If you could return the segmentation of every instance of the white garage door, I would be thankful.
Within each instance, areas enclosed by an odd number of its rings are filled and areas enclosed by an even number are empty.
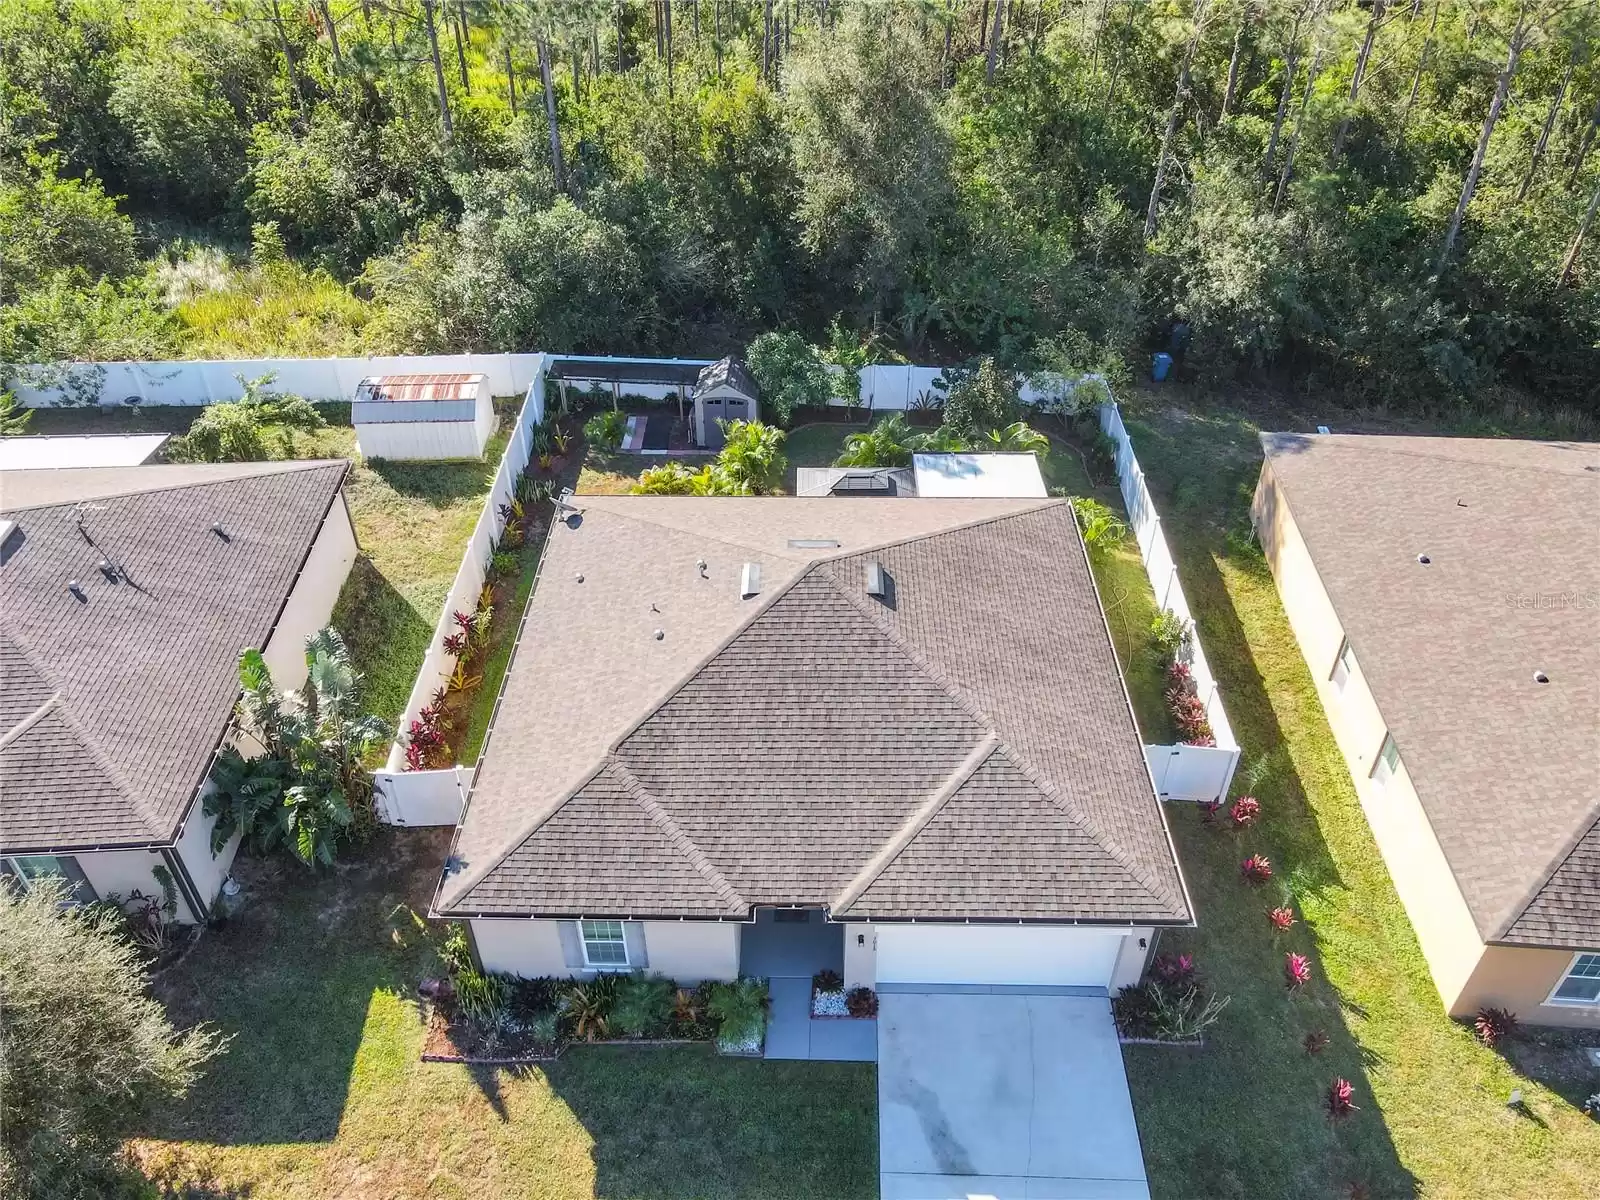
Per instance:
[[[880,925],[876,927],[876,975],[879,983],[1058,985],[1108,987],[1125,933],[1076,927],[998,926]]]

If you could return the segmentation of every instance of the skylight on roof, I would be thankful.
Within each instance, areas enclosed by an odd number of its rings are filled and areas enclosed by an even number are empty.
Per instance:
[[[836,539],[816,538],[796,538],[788,540],[788,547],[795,549],[825,549],[838,548],[843,544]]]

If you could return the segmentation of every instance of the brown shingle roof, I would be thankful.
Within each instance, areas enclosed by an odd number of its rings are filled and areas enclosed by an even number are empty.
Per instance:
[[[8,852],[170,842],[201,780],[237,696],[237,658],[242,648],[264,646],[342,480],[348,464],[321,462],[202,467],[171,466],[29,472],[0,477],[5,516],[18,525],[0,553],[0,741],[0,838]],[[116,566],[116,583],[98,568],[103,557]],[[67,591],[72,579],[81,585],[83,601]]]
[[[1069,507],[1034,501],[577,497],[582,521],[553,530],[493,731],[436,907],[450,913],[739,916],[756,904],[839,904],[837,915],[1187,921],[1190,913]],[[881,559],[894,582],[888,605],[864,595],[865,559]],[[737,581],[744,561],[761,562],[762,595],[741,601]]]
[[[1600,582],[1600,445],[1394,436],[1263,434],[1270,470],[1313,560],[1481,935],[1488,941],[1591,947],[1600,944],[1600,897],[1591,838],[1600,807],[1600,642],[1595,625]]]

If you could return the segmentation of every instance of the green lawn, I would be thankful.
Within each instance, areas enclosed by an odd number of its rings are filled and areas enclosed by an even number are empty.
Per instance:
[[[403,711],[433,632],[490,489],[515,411],[501,410],[501,428],[489,442],[483,462],[359,462],[352,470],[345,489],[361,552],[336,604],[333,620],[348,641],[357,664],[366,676],[366,701],[373,711],[391,721]],[[355,454],[352,429],[326,430],[324,453],[346,456]]]
[[[180,1195],[310,1198],[466,1197],[471,1198],[707,1197],[835,1200],[876,1195],[876,1076],[870,1064],[776,1063],[718,1058],[709,1048],[571,1047],[555,1065],[516,1072],[421,1063],[422,1026],[415,984],[434,967],[433,944],[443,927],[421,920],[449,839],[449,830],[384,830],[350,862],[317,876],[290,862],[241,862],[246,907],[155,985],[180,1024],[209,1019],[236,1036],[187,1101],[156,1116],[129,1147],[148,1172]]]
[[[1272,764],[1254,790],[1265,810],[1261,828],[1241,837],[1202,825],[1193,806],[1170,804],[1168,810],[1200,926],[1165,938],[1162,949],[1193,951],[1202,970],[1232,1001],[1203,1051],[1128,1046],[1125,1055],[1153,1191],[1157,1197],[1349,1197],[1354,1184],[1373,1197],[1578,1197],[1600,1195],[1600,1130],[1569,1101],[1518,1071],[1445,1016],[1412,931],[1365,822],[1263,559],[1248,543],[1248,501],[1260,460],[1251,419],[1237,412],[1166,407],[1176,402],[1168,392],[1124,403],[1124,416],[1159,506],[1202,637],[1248,765],[1270,754]],[[1338,1126],[1326,1119],[1322,1097],[1336,1075],[1354,1082],[1359,1111]],[[1289,997],[1282,982],[1283,955],[1291,949],[1311,956],[1315,981],[1301,996]],[[1259,893],[1240,883],[1237,863],[1253,851],[1270,857],[1278,877]],[[1271,936],[1264,910],[1287,897],[1304,918],[1288,935]],[[1329,1033],[1332,1043],[1318,1058],[1305,1055],[1301,1038],[1315,1028]],[[1526,1114],[1506,1108],[1514,1087],[1524,1090]]]

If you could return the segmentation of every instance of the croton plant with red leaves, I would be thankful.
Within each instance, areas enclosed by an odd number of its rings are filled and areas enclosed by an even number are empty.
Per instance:
[[[1253,885],[1260,885],[1271,879],[1273,873],[1271,863],[1265,856],[1258,854],[1253,854],[1242,862],[1240,868],[1241,874],[1245,881]]]

